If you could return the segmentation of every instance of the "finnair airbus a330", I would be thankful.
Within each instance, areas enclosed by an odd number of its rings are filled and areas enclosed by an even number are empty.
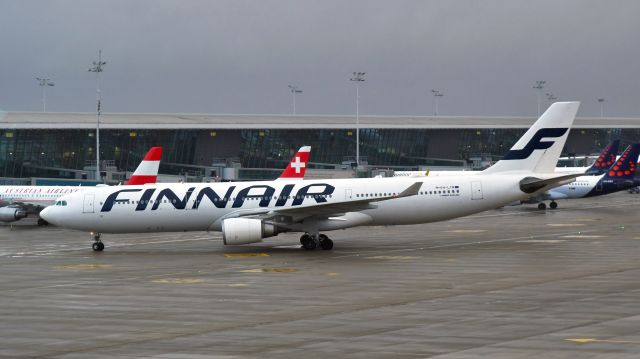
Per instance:
[[[137,186],[126,188],[101,188],[60,197],[55,205],[42,210],[41,216],[51,223],[63,227],[94,232],[94,251],[104,249],[99,233],[120,233],[209,230],[222,231],[224,243],[230,245],[254,243],[282,232],[302,232],[301,243],[305,249],[331,249],[334,242],[321,232],[361,226],[418,224],[455,218],[503,206],[556,186],[571,182],[577,175],[556,174],[554,170],[579,106],[578,102],[554,103],[497,164],[476,175],[454,177],[337,179],[323,180],[291,180],[205,184],[186,183]]]

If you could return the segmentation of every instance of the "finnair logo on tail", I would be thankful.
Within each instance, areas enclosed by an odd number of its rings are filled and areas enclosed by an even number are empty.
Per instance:
[[[551,147],[556,141],[540,141],[544,138],[557,138],[563,136],[568,130],[568,128],[544,128],[537,131],[524,148],[517,150],[509,150],[502,160],[519,160],[528,158],[535,150],[545,150]]]

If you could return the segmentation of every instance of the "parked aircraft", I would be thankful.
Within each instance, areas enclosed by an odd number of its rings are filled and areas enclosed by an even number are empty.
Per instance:
[[[56,199],[61,196],[67,194],[94,188],[93,186],[0,186],[0,221],[5,222],[11,222],[20,220],[30,214],[39,214],[42,209],[55,203]],[[124,185],[136,185],[152,183],[156,183],[159,163],[162,155],[162,147],[152,147],[145,156],[131,177]],[[48,223],[40,217],[37,224],[41,226]]]
[[[579,102],[560,102],[552,105],[497,164],[477,175],[454,177],[337,179],[325,180],[238,182],[207,184],[162,184],[121,188],[95,188],[89,191],[66,195],[58,199],[55,205],[42,210],[41,216],[52,223],[62,227],[92,231],[95,251],[104,250],[100,233],[122,233],[205,230],[222,231],[224,244],[231,245],[254,243],[282,232],[303,232],[300,241],[304,249],[331,249],[334,242],[321,232],[360,226],[417,224],[451,219],[502,206],[574,180],[577,175],[555,174],[554,168],[565,142],[579,106]]]
[[[542,210],[546,208],[544,200],[551,200],[550,205],[551,210],[557,208],[557,204],[556,200],[581,198],[604,195],[633,188],[640,185],[640,180],[635,177],[637,166],[637,160],[640,153],[640,144],[635,144],[627,147],[620,157],[608,168],[604,174],[598,175],[588,175],[577,177],[574,182],[554,188],[523,201],[523,203],[539,203],[538,208]]]

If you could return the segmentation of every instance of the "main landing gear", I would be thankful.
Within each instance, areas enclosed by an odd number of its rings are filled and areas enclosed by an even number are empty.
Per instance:
[[[551,201],[549,205],[550,209],[556,209],[558,206],[557,202],[553,201]],[[546,204],[543,202],[542,202],[538,204],[538,209],[541,210],[545,210],[546,208]]]
[[[101,234],[99,233],[92,233],[94,242],[92,245],[92,247],[93,251],[100,252],[104,250],[104,245],[102,241],[101,240]]]
[[[316,235],[314,236],[309,234],[305,234],[300,237],[300,242],[303,248],[307,250],[314,250],[318,247],[324,250],[331,250],[333,247],[333,241],[327,236],[323,234]]]

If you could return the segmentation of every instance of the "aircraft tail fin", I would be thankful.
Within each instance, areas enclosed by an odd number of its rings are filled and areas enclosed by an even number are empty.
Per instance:
[[[628,146],[618,159],[607,171],[604,178],[615,179],[633,179],[637,168],[637,160],[640,153],[640,144],[634,144],[629,146]]]
[[[148,152],[128,181],[123,185],[141,185],[151,183],[151,184],[156,183],[157,179],[160,161],[162,156],[163,148],[161,147],[152,147]]]
[[[593,164],[585,173],[589,175],[601,174],[607,171],[608,168],[612,166],[616,159],[620,141],[621,140],[617,139],[608,144],[599,156],[597,160]]]
[[[285,180],[298,179],[304,179],[309,158],[311,146],[304,146],[299,149],[285,169],[278,178],[278,180],[287,179]]]
[[[568,136],[569,130],[574,121],[580,102],[555,102],[543,114],[505,155],[502,160],[482,172],[488,174],[503,172],[553,173]]]

